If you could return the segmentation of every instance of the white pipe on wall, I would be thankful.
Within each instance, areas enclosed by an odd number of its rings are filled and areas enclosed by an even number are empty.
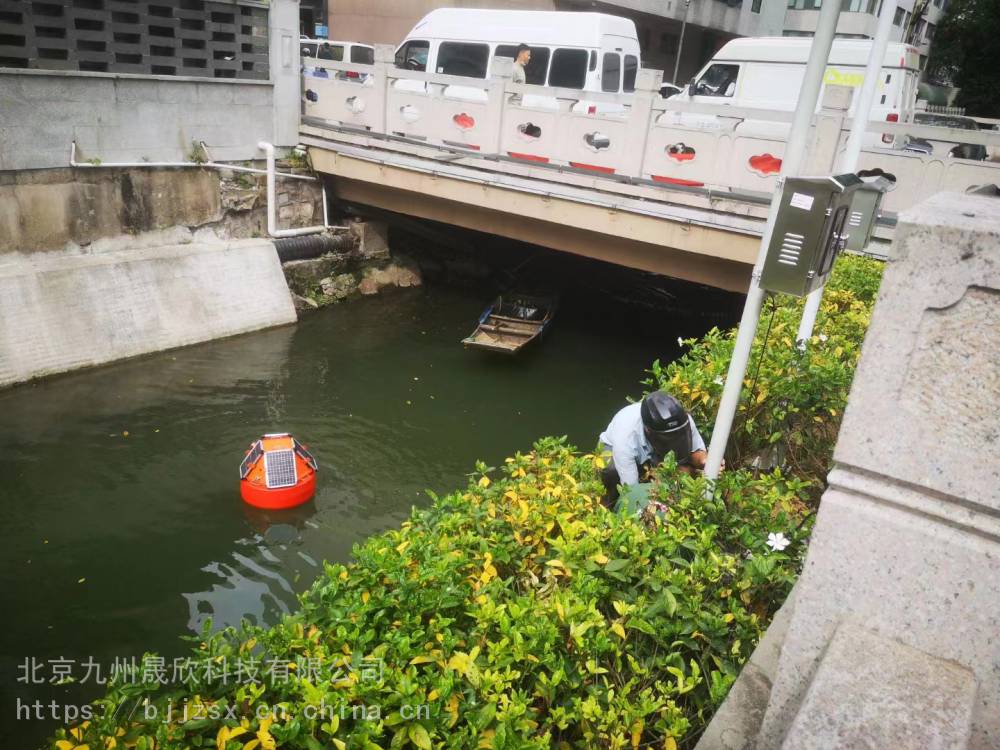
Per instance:
[[[310,227],[290,229],[277,229],[277,216],[276,179],[279,176],[283,178],[316,181],[318,177],[277,172],[273,144],[261,141],[257,145],[266,154],[267,168],[263,170],[208,161],[203,163],[191,162],[76,162],[77,143],[72,140],[69,163],[72,168],[191,168],[198,167],[267,175],[267,217],[268,234],[274,238],[291,237],[322,232],[332,229],[348,229],[344,226],[331,226],[329,222],[326,187],[322,185],[323,224]],[[202,147],[207,151],[207,147],[202,143]]]
[[[332,227],[328,224],[327,201],[326,189],[324,184],[322,191],[323,209],[323,224],[309,227],[290,229],[277,229],[277,205],[276,184],[275,151],[274,145],[268,142],[262,141],[258,143],[258,148],[265,153],[267,168],[267,223],[269,235],[277,238],[299,236],[321,232],[333,228],[342,229],[346,227]]]

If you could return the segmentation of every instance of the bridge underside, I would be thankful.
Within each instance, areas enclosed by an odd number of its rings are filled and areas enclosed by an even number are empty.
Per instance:
[[[433,160],[388,158],[371,151],[345,146],[314,143],[307,139],[314,169],[331,177],[332,193],[341,200],[480,231],[641,270],[742,293],[748,289],[751,269],[759,247],[759,233],[714,225],[709,211],[705,221],[692,220],[690,213],[672,218],[653,202],[621,200],[620,204],[608,205],[607,194],[593,193],[603,204],[590,202],[577,196],[556,195],[535,179],[532,185],[500,184],[487,179],[471,177],[458,165]]]

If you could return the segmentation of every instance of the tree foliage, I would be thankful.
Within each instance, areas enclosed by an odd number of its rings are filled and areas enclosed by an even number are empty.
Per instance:
[[[968,114],[991,117],[1000,114],[1000,83],[997,78],[1000,71],[1000,0],[953,0],[937,29],[932,49],[929,70],[934,79],[948,82],[960,88],[958,103],[966,108]]]

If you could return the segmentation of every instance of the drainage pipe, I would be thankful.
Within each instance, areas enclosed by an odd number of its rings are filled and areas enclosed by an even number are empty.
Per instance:
[[[356,242],[354,236],[347,234],[312,234],[314,235],[274,239],[273,243],[279,258],[283,262],[315,258],[330,253],[352,249]]]

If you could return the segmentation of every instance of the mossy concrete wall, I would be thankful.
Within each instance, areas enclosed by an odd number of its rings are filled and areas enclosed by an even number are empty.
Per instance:
[[[209,169],[66,169],[0,172],[0,252],[34,252],[61,248],[70,243],[85,246],[101,238],[159,230],[175,226],[200,226],[222,219],[219,172]]]

